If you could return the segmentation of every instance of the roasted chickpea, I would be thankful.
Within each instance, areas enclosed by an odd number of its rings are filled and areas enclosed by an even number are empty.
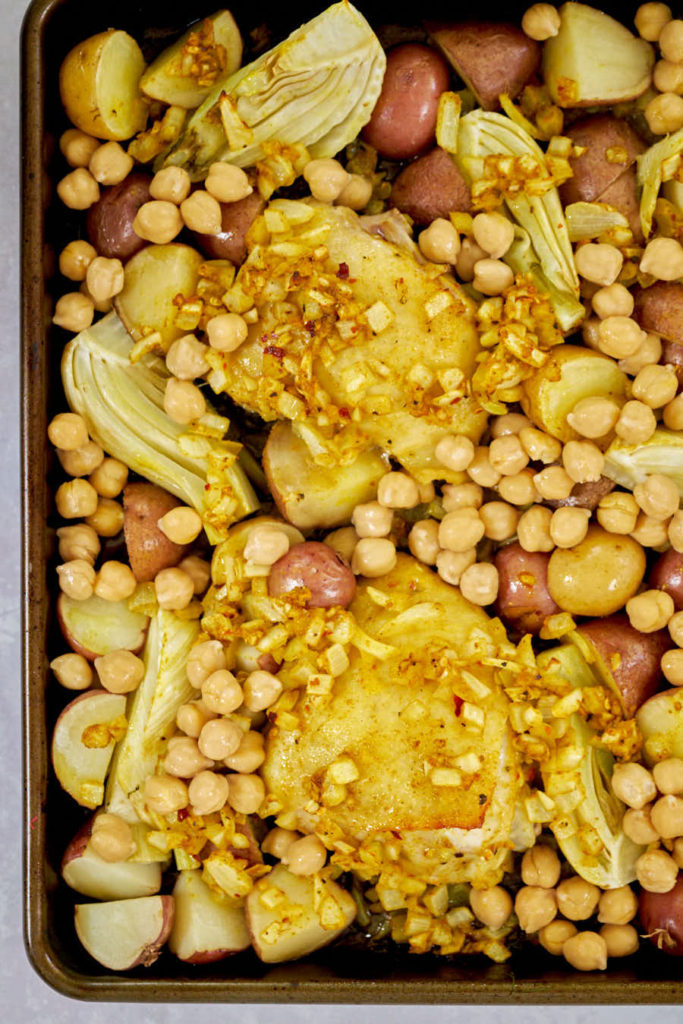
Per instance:
[[[74,559],[57,567],[60,590],[72,599],[80,601],[88,599],[93,594],[96,574],[92,564],[88,560],[80,559]]]
[[[72,526],[61,527],[56,531],[59,542],[59,551],[60,557],[67,561],[74,559],[82,559],[93,565],[100,552],[100,542],[94,529],[86,524],[76,524]]]
[[[539,498],[535,486],[535,475],[532,470],[527,468],[521,472],[512,476],[502,477],[498,486],[498,492],[501,498],[513,505],[518,506],[528,505]]]
[[[206,403],[203,395],[199,388],[191,382],[170,377],[166,384],[164,399],[164,410],[174,421],[183,424],[188,424],[201,418],[206,410]]]
[[[360,538],[354,549],[351,562],[351,566],[354,573],[370,578],[374,578],[384,575],[392,570],[396,563],[396,548],[392,541],[387,538],[369,537],[370,538]]]
[[[546,951],[553,955],[558,956],[562,954],[564,943],[570,938],[577,934],[577,928],[572,922],[561,919],[555,919],[539,931],[538,936],[540,943]]]
[[[667,537],[668,525],[666,521],[653,519],[642,512],[638,516],[635,529],[631,532],[630,536],[644,547],[649,547],[657,549],[662,548],[667,542]]]
[[[672,12],[666,4],[659,2],[648,2],[641,5],[636,12],[634,19],[635,26],[641,38],[651,42],[656,42],[665,26],[672,18]]]
[[[683,686],[683,650],[679,649],[674,649],[666,652],[662,657],[661,662],[662,672],[668,682],[675,686]]]
[[[522,514],[518,523],[518,541],[524,550],[530,552],[544,551],[545,552],[552,551],[555,545],[550,534],[550,525],[553,514],[551,510],[542,506],[534,506]]]
[[[522,18],[522,29],[529,38],[542,42],[558,34],[561,22],[559,13],[553,5],[546,3],[536,3],[526,10]]]
[[[120,494],[128,479],[128,467],[122,462],[114,458],[106,457],[89,476],[89,481],[101,497],[112,499]]]
[[[245,198],[253,192],[247,174],[243,169],[232,164],[221,161],[216,161],[210,165],[208,174],[205,180],[206,190],[217,200],[221,203],[233,203]]]
[[[235,752],[225,758],[223,762],[230,769],[243,774],[248,774],[257,770],[265,759],[264,738],[262,733],[251,730],[243,735],[240,745]]]
[[[78,449],[87,444],[89,437],[86,423],[80,415],[69,412],[57,414],[51,421],[48,427],[48,438],[55,447],[67,451]]]
[[[57,455],[63,470],[71,476],[80,477],[90,475],[104,459],[104,453],[101,447],[91,440],[82,447],[71,451],[65,451],[57,448]]]
[[[238,774],[228,775],[229,789],[228,803],[237,813],[250,814],[256,814],[265,797],[265,785],[259,776],[251,774]],[[291,864],[287,866],[292,870]]]
[[[444,581],[453,585],[458,585],[463,572],[470,566],[473,565],[476,559],[476,549],[473,548],[463,552],[455,552],[448,550],[440,550],[436,558],[436,566],[438,574]]]
[[[202,519],[195,510],[186,506],[178,506],[171,509],[156,522],[159,528],[173,543],[183,546],[190,544],[198,537],[203,528]]]
[[[196,739],[198,738],[204,725],[217,716],[207,708],[203,700],[195,700],[182,705],[178,709],[176,716],[176,724],[179,730],[186,735]]]
[[[450,512],[460,508],[469,507],[477,509],[481,507],[483,500],[483,488],[479,485],[472,482],[468,482],[460,485],[444,485],[442,489],[442,503],[446,512]]]
[[[250,531],[244,550],[244,555],[247,560],[257,565],[271,566],[289,551],[290,539],[286,532],[278,526],[269,524],[259,524]]]
[[[424,230],[420,234],[418,240],[419,248],[426,259],[434,263],[455,264],[460,250],[460,237],[451,222],[443,218],[437,218]]]
[[[646,850],[636,861],[635,868],[637,879],[643,889],[648,892],[663,893],[670,892],[676,883],[679,869],[674,859],[663,849]]]
[[[582,921],[591,917],[597,908],[600,897],[600,888],[578,876],[573,876],[560,882],[555,891],[558,911],[571,921]]]
[[[211,579],[210,566],[206,560],[196,555],[189,555],[180,562],[178,567],[188,575],[193,580],[194,592],[196,596],[203,594],[206,590]]]
[[[495,886],[480,890],[472,888],[470,892],[470,905],[473,912],[481,923],[494,930],[501,928],[509,918],[513,909],[513,903],[510,894],[501,886]]]
[[[626,402],[620,411],[614,428],[617,435],[628,444],[640,444],[649,440],[656,428],[657,422],[655,414],[648,404],[635,400]]]
[[[661,340],[658,335],[651,333],[646,333],[645,339],[640,347],[633,356],[619,360],[618,365],[623,372],[634,376],[645,366],[658,363],[662,353],[662,345]]]
[[[485,257],[477,261],[474,265],[473,287],[484,295],[489,296],[495,296],[502,293],[513,284],[514,274],[511,268],[500,260]]]
[[[587,438],[594,439],[603,437],[613,429],[619,416],[620,409],[618,404],[611,399],[600,397],[589,397],[579,401],[567,416],[567,422],[578,433]]]
[[[564,468],[558,465],[551,465],[536,473],[533,479],[534,486],[539,496],[547,500],[562,500],[567,498],[573,490],[574,482]]]
[[[224,313],[213,317],[208,321],[206,329],[209,345],[218,351],[229,352],[235,351],[246,340],[248,333],[248,326],[243,317],[236,313]]]
[[[137,581],[129,566],[116,560],[108,560],[103,563],[97,574],[94,591],[97,596],[108,601],[120,601],[132,596],[137,586]]]
[[[473,604],[481,606],[487,606],[493,603],[498,596],[499,582],[498,569],[491,563],[482,562],[473,564],[465,568],[461,575],[459,584],[462,595]]]
[[[269,672],[261,670],[256,670],[248,675],[243,685],[245,707],[252,712],[267,710],[275,702],[282,692],[283,687],[281,682],[276,676]]]
[[[324,543],[329,546],[340,555],[346,562],[350,562],[356,545],[359,539],[354,527],[350,526],[341,528],[333,531],[325,538]]]
[[[88,164],[91,174],[98,183],[109,186],[121,183],[132,169],[134,161],[117,141],[108,141],[99,146],[93,153]]]
[[[208,710],[217,714],[228,715],[239,708],[244,700],[244,695],[241,687],[233,673],[225,668],[221,668],[208,675],[201,684],[202,699],[203,703]]]
[[[633,495],[637,503],[644,513],[652,519],[661,520],[668,520],[679,509],[680,497],[677,486],[671,478],[659,473],[654,473],[633,488]]]
[[[665,60],[659,60],[655,65],[653,72],[653,83],[656,89],[663,93],[673,93],[680,96],[683,91],[683,65]]]
[[[90,172],[85,167],[78,167],[61,179],[57,185],[57,192],[61,200],[69,209],[84,210],[92,206],[99,198],[100,194],[99,185]]]
[[[667,533],[668,541],[674,549],[679,552],[683,551],[683,511],[678,511],[672,518],[667,528]]]
[[[607,957],[618,957],[631,955],[639,949],[639,938],[637,930],[631,924],[604,924],[599,933],[606,943]]]
[[[463,471],[467,469],[474,459],[475,447],[472,441],[464,435],[446,435],[437,444],[435,450],[435,456],[441,464],[455,471]]]
[[[683,98],[675,93],[671,92],[663,92],[650,100],[645,108],[644,115],[651,132],[656,135],[663,135],[678,131],[683,125]],[[667,271],[663,263],[658,263],[658,268],[670,273],[674,271]],[[660,274],[655,274],[662,280],[676,280],[670,277],[664,278]],[[646,270],[643,266],[644,256],[640,265],[641,269]],[[673,239],[661,239],[661,241],[673,241]],[[677,262],[680,266],[680,255]],[[683,271],[677,275],[681,276]]]
[[[100,141],[76,128],[66,130],[60,137],[59,144],[60,150],[70,166],[87,168],[93,154],[100,146]]]
[[[612,284],[598,289],[591,298],[592,309],[601,320],[616,316],[630,318],[634,308],[634,298],[630,291],[622,284],[616,282]]]
[[[98,497],[97,493],[90,483],[79,478],[60,484],[55,496],[55,501],[58,513],[64,518],[69,519],[85,517],[94,513],[97,507]]]
[[[597,332],[597,346],[599,351],[616,359],[621,360],[635,356],[645,341],[646,333],[633,319],[625,315],[611,315],[600,321]]]
[[[619,275],[623,262],[622,252],[614,246],[606,243],[587,243],[580,246],[575,252],[575,263],[578,274],[589,281],[604,286],[608,286],[614,283]]]
[[[200,771],[212,767],[214,763],[212,759],[203,755],[200,751],[196,740],[190,737],[182,736],[175,736],[168,740],[167,752],[163,764],[164,770],[171,776],[183,778],[191,778]]]
[[[479,514],[484,526],[484,536],[497,541],[507,540],[514,536],[519,518],[519,513],[515,507],[505,502],[492,501],[482,505]],[[438,541],[438,524],[435,534]]]
[[[144,662],[129,650],[116,650],[95,659],[94,663],[102,686],[111,693],[125,694],[136,690],[145,675]]]
[[[50,662],[50,667],[61,686],[71,690],[85,690],[91,686],[93,679],[93,673],[90,664],[82,655],[75,653],[67,653],[57,657]]]
[[[154,176],[150,184],[150,193],[154,200],[159,200],[178,205],[189,195],[191,184],[190,176],[184,168],[171,166],[160,169]]]
[[[214,761],[222,760],[237,751],[242,740],[243,734],[242,730],[237,723],[226,718],[217,718],[210,720],[203,726],[197,741],[197,745],[201,754]],[[204,694],[202,699],[206,700]]]
[[[598,921],[603,924],[620,925],[628,924],[638,913],[638,900],[630,886],[626,885],[615,889],[603,891],[600,897],[598,907]]]
[[[512,476],[522,471],[528,463],[529,457],[522,445],[520,438],[516,435],[509,434],[493,439],[490,444],[488,454],[490,463],[494,470],[503,476]]]
[[[133,223],[133,231],[141,238],[156,244],[168,244],[179,234],[183,227],[183,219],[176,203],[158,199],[154,199],[140,205]]]
[[[184,381],[192,381],[208,372],[209,366],[205,357],[209,349],[192,334],[187,334],[175,340],[171,345],[166,355],[166,364],[169,371],[174,377]]]
[[[404,472],[390,472],[379,478],[377,493],[377,502],[384,507],[395,509],[403,508],[407,509],[414,508],[419,502],[419,489],[415,480]]]
[[[654,765],[653,770],[653,776],[659,792],[665,795],[673,795],[680,796],[683,792],[683,759],[676,757],[670,757]]]
[[[74,240],[66,245],[59,255],[59,269],[61,274],[71,280],[81,282],[85,280],[88,267],[90,263],[97,255],[95,248],[85,240]]]
[[[411,552],[418,560],[428,565],[434,565],[440,549],[438,538],[439,523],[433,519],[424,519],[414,524],[408,537],[408,545]]]
[[[198,815],[207,815],[220,811],[226,803],[229,795],[229,784],[226,776],[209,770],[204,770],[196,774],[191,780],[188,787],[188,796],[194,813]]]
[[[636,809],[641,809],[656,796],[656,789],[652,775],[645,766],[633,762],[615,764],[612,779],[612,788],[616,796],[620,799],[629,807]]]
[[[552,921],[557,916],[557,904],[555,890],[536,886],[525,886],[518,891],[515,900],[514,907],[521,929],[528,933],[538,932]]]
[[[291,843],[287,849],[284,861],[291,872],[296,875],[305,876],[311,875],[321,870],[327,860],[327,850],[316,835],[308,835]]]
[[[373,188],[372,182],[368,179],[358,174],[351,173],[348,181],[338,196],[336,202],[353,210],[360,211],[366,207],[372,198]]]
[[[62,296],[56,303],[52,322],[66,330],[77,333],[85,329],[91,325],[94,316],[95,308],[93,299],[79,292],[71,292]]]
[[[683,836],[683,799],[675,794],[667,794],[660,797],[653,805],[651,809],[651,819],[653,826],[663,839],[671,839]]]
[[[604,466],[604,456],[598,447],[590,441],[570,441],[563,447],[562,458],[564,467],[571,479],[576,483],[596,482],[600,479]]]
[[[482,487],[494,487],[501,481],[501,474],[492,465],[490,461],[488,447],[480,446],[475,449],[474,457],[467,469],[467,473],[470,479]]]
[[[164,815],[173,813],[185,808],[189,802],[188,786],[181,779],[165,775],[153,775],[146,778],[144,790],[145,801],[149,809],[156,813]]]
[[[456,552],[463,552],[472,549],[484,536],[485,527],[478,510],[471,507],[464,507],[447,513],[441,521],[438,530],[438,540],[441,548]]]
[[[478,214],[473,218],[472,227],[474,239],[478,246],[482,249],[494,260],[500,259],[509,249],[514,239],[514,224],[510,219],[496,212]]]
[[[659,835],[652,825],[650,813],[652,804],[648,804],[640,809],[630,808],[626,811],[622,820],[622,830],[631,840],[639,845],[648,845],[659,840]]]
[[[460,280],[467,282],[472,281],[474,276],[474,269],[477,263],[486,257],[486,252],[471,239],[468,237],[464,237],[461,242],[460,250],[456,262],[456,272]]]
[[[92,527],[98,535],[105,538],[117,536],[123,528],[124,514],[121,504],[112,499],[100,497],[94,513],[86,517],[86,523]]]
[[[301,834],[296,831],[279,827],[275,827],[268,832],[261,844],[261,850],[265,853],[270,855],[280,860],[284,860],[290,848],[294,842],[301,838]]]
[[[647,590],[631,598],[626,604],[626,609],[631,625],[642,633],[650,633],[664,628],[673,614],[675,609],[673,600],[669,594],[660,590]]]
[[[492,438],[496,438],[510,434],[515,434],[521,436],[522,431],[526,429],[533,429],[531,422],[527,417],[520,413],[506,413],[492,419],[490,423],[490,434]]]
[[[548,434],[531,426],[525,426],[519,432],[519,438],[523,448],[533,461],[539,461],[547,465],[555,462],[561,457],[562,446],[560,441]]]
[[[683,63],[683,20],[677,19],[670,20],[663,26],[658,38],[659,45],[663,58],[674,63]]]
[[[190,576],[182,570],[176,567],[172,567],[161,570],[154,579],[154,587],[158,605],[165,610],[180,610],[188,606],[194,596],[194,584]]]
[[[664,425],[671,430],[678,431],[683,431],[683,393],[681,393],[664,406],[662,416]]]
[[[181,202],[179,208],[183,222],[190,230],[209,235],[216,235],[222,230],[222,213],[220,204],[216,198],[204,189],[197,189]]]
[[[562,951],[564,957],[575,969],[584,971],[605,970],[607,965],[607,944],[602,936],[592,931],[581,931],[565,941]]]
[[[118,815],[100,812],[94,819],[89,844],[90,849],[103,860],[112,863],[126,860],[135,853],[137,847],[129,824]]]
[[[393,510],[381,505],[376,501],[355,505],[351,518],[358,537],[385,537],[391,532],[393,521]]]
[[[600,499],[596,514],[599,523],[607,532],[625,535],[630,533],[635,529],[639,511],[636,499],[628,492],[614,491]]]
[[[674,281],[683,276],[683,247],[675,238],[657,237],[647,244],[640,262],[640,270],[660,280],[669,281]],[[671,94],[663,94],[648,104],[648,109],[658,101],[675,102],[675,106],[680,104],[680,119],[683,126],[683,97],[671,97]],[[675,129],[665,129],[665,131],[679,130]]]
[[[196,644],[191,650],[186,665],[186,672],[189,682],[197,689],[201,689],[203,683],[213,672],[227,668],[227,659],[225,651],[220,641],[216,640],[209,640]]]
[[[541,845],[537,843],[525,852],[521,864],[521,878],[525,885],[551,889],[555,887],[560,877],[561,864],[557,853],[549,846]]]
[[[323,202],[332,203],[337,199],[349,182],[349,174],[337,160],[326,158],[310,160],[303,170],[303,177],[307,182],[314,197]]]

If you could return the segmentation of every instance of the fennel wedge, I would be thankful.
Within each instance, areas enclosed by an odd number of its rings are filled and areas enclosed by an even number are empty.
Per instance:
[[[112,312],[76,336],[66,345],[62,360],[62,379],[69,406],[85,419],[91,437],[108,453],[124,462],[135,472],[172,493],[200,513],[210,542],[215,543],[224,537],[229,526],[258,508],[258,501],[238,459],[240,445],[215,436],[216,430],[203,429],[201,423],[196,424],[192,432],[170,418],[163,408],[164,390],[169,374],[162,360],[148,355],[131,365],[130,358],[133,342],[118,316]],[[209,420],[218,420],[223,427],[228,422],[209,414]]]

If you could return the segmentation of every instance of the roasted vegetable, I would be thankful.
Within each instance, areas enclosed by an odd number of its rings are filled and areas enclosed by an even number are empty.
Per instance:
[[[657,199],[662,182],[672,177],[679,164],[683,148],[683,127],[676,132],[666,136],[653,145],[637,159],[638,167],[637,176],[638,184],[642,190],[641,194],[640,215],[642,229],[646,239],[650,235]]]
[[[658,427],[649,440],[641,444],[629,444],[618,438],[611,443],[605,454],[604,473],[622,487],[632,490],[636,484],[644,482],[647,477],[655,473],[664,474],[675,482],[683,499],[683,436],[680,431],[673,431]]]

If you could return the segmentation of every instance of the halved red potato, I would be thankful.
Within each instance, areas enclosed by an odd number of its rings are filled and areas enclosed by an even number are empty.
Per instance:
[[[150,177],[144,173],[133,171],[119,184],[102,190],[100,198],[88,211],[87,220],[87,230],[88,238],[100,256],[127,260],[149,243],[134,232],[133,225],[139,207],[151,199],[149,189]]]
[[[93,809],[101,805],[104,795],[104,782],[114,749],[115,742],[125,730],[126,696],[101,690],[93,690],[79,695],[64,708],[57,720],[53,733],[51,753],[53,768],[62,787],[81,805]]]
[[[683,345],[683,283],[657,281],[649,287],[634,290],[635,300],[634,317],[644,330],[658,334],[663,338],[678,345]]]
[[[213,259],[227,259],[236,265],[242,264],[247,254],[247,233],[252,224],[265,208],[265,200],[255,191],[243,199],[230,203],[221,203],[221,231],[215,235],[194,233],[194,237],[198,246],[205,255]]]
[[[564,132],[584,152],[569,158],[573,176],[560,187],[560,194],[564,205],[576,202],[609,201],[601,198],[603,193],[613,185],[625,171],[634,165],[638,155],[645,151],[646,146],[627,121],[610,114],[598,114],[578,120]]]
[[[418,224],[427,225],[437,218],[447,218],[450,212],[469,212],[472,207],[470,188],[451,155],[437,146],[430,152],[414,161],[404,168],[394,181],[391,194],[391,205],[409,216]]]
[[[158,522],[167,512],[181,504],[176,498],[164,489],[146,481],[136,481],[126,485],[123,492],[124,524],[124,535],[128,557],[132,571],[139,582],[152,581],[161,569],[176,566],[189,550],[189,545],[180,545],[171,541],[158,526]]]
[[[149,966],[156,961],[172,929],[174,914],[174,898],[169,895],[156,895],[141,898],[75,905],[75,926],[78,937],[87,952],[101,965],[111,970],[127,970],[137,966]]]
[[[329,545],[315,541],[307,541],[291,547],[271,568],[268,580],[268,590],[270,595],[278,597],[302,586],[310,591],[308,606],[325,608],[337,606],[348,607],[356,593],[356,581],[353,571]]]
[[[60,67],[59,86],[63,106],[69,119],[81,130],[100,139],[113,140],[126,140],[144,128],[147,120],[148,108],[140,91],[140,79],[145,67],[144,57],[136,41],[125,31],[110,29],[85,39],[69,52]]]
[[[212,963],[248,948],[251,944],[251,938],[247,927],[243,902],[229,903],[218,901],[202,878],[200,869],[180,871],[174,887],[175,917],[169,939],[169,948],[180,960],[194,964]]]
[[[113,900],[134,898],[156,894],[161,887],[162,873],[162,862],[123,861],[113,862],[104,861],[88,847],[94,819],[90,819],[77,833],[66,848],[61,864],[61,874],[67,884],[76,891],[86,896],[101,900]]]
[[[117,601],[108,601],[95,595],[80,601],[61,593],[57,601],[57,616],[62,633],[73,650],[91,661],[112,651],[124,649],[137,653],[143,646],[149,621],[147,616],[129,609],[127,600]]]
[[[159,331],[166,350],[176,338],[187,332],[175,326],[178,307],[174,302],[178,295],[190,297],[195,294],[198,278],[198,269],[204,258],[193,247],[180,243],[171,243],[164,245],[149,245],[137,252],[126,264],[124,270],[124,287],[114,300],[115,309],[128,331],[137,340],[150,332]]]

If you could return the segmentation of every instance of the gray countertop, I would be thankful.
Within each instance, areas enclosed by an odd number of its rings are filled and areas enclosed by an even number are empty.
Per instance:
[[[7,776],[0,814],[0,848],[7,860],[0,860],[0,1013],[7,1024],[41,1020],[53,1024],[107,1024],[181,1022],[191,1017],[193,1024],[201,1024],[218,1019],[238,1020],[243,1024],[310,1024],[322,1018],[327,1024],[343,1024],[352,1015],[381,1024],[436,1021],[480,1023],[494,1018],[512,1024],[545,1024],[549,1016],[560,1024],[582,1024],[589,1021],[601,1024],[670,1024],[681,1019],[679,1008],[591,1007],[450,1008],[398,1007],[355,1009],[343,1007],[238,1006],[222,1009],[212,1007],[152,1006],[137,1007],[123,1004],[80,1004],[55,993],[34,973],[24,952],[21,928],[22,881],[21,876],[21,796],[19,618],[19,326],[18,306],[19,270],[19,110],[18,37],[26,0],[0,0],[0,24],[5,25],[0,38],[0,117],[2,122],[0,156],[3,183],[0,216],[0,263],[4,288],[0,292],[0,520],[5,527],[0,575],[0,663],[3,667],[0,725],[0,761]]]

